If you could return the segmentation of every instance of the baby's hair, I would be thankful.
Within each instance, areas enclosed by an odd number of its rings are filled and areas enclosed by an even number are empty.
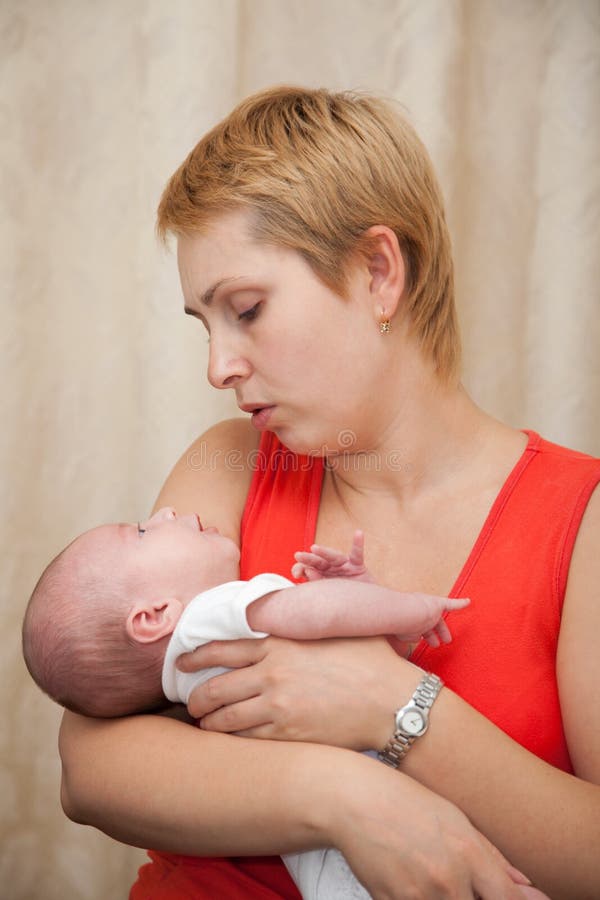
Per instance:
[[[410,123],[385,101],[365,93],[282,86],[262,91],[245,99],[227,117],[202,138],[168,182],[158,207],[157,232],[164,241],[169,233],[180,235],[202,233],[217,216],[239,208],[249,212],[252,238],[298,251],[324,283],[344,297],[350,260],[358,254],[368,255],[374,247],[365,234],[372,225],[386,225],[396,233],[407,268],[406,304],[412,329],[442,378],[457,375],[460,361],[460,343],[454,301],[453,261],[442,196],[428,153]]]
[[[80,552],[81,536],[63,550],[45,569],[30,598],[23,623],[23,653],[28,670],[40,688],[61,705],[75,712],[96,717],[114,717],[152,709],[166,703],[161,686],[162,661],[168,637],[151,644],[138,644],[129,637],[125,628],[127,600],[116,572],[105,573],[92,555]]]

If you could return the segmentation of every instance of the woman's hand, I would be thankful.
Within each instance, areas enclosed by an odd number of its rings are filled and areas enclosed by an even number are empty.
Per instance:
[[[272,637],[262,640],[241,640],[226,642],[213,642],[179,658],[177,666],[186,672],[217,665],[234,670],[213,678],[196,688],[189,699],[188,710],[206,730],[238,734],[246,737],[321,743],[358,750],[382,748],[389,737],[393,711],[405,695],[408,700],[419,681],[421,670],[399,658],[384,638],[337,639],[314,641],[290,641]]]
[[[456,807],[406,776],[357,754],[354,762],[341,761],[341,766],[330,771],[330,787],[324,789],[324,809],[335,810],[326,823],[326,832],[345,856],[355,874],[375,900],[405,900],[412,898],[471,900],[476,897],[486,900],[523,900],[523,896],[542,898],[546,896],[529,886],[528,879],[505,859]],[[348,777],[349,766],[357,771]]]

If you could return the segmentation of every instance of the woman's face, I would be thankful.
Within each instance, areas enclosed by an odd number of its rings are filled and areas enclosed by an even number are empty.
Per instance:
[[[234,389],[239,409],[250,414],[256,429],[274,431],[284,444],[296,452],[332,453],[372,446],[369,433],[375,397],[381,396],[386,371],[376,305],[372,294],[367,266],[352,269],[348,298],[343,298],[324,285],[298,253],[277,246],[257,242],[250,237],[246,213],[234,212],[221,217],[203,234],[179,239],[178,260],[186,311],[203,322],[210,336],[208,379],[217,389]]]

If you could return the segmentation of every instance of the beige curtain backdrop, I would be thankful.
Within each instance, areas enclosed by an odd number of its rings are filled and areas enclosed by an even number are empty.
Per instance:
[[[26,600],[43,566],[76,533],[101,521],[137,519],[148,511],[167,471],[191,440],[214,421],[236,412],[230,399],[210,390],[205,381],[206,343],[200,325],[184,318],[173,257],[158,249],[153,232],[155,206],[164,182],[198,138],[243,96],[266,85],[285,82],[370,89],[401,101],[429,147],[445,190],[456,252],[459,306],[464,335],[466,383],[481,404],[515,426],[532,427],[552,439],[600,455],[600,2],[594,0],[102,0],[0,0],[1,290],[2,617],[0,767],[0,896],[8,900],[123,899],[142,854],[65,820],[60,809],[56,741],[60,711],[30,683],[20,657],[20,624]]]

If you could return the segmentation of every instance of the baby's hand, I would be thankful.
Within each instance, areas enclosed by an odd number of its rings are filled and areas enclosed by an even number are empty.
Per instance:
[[[422,638],[432,647],[436,648],[443,644],[450,643],[452,639],[450,631],[444,617],[444,613],[465,608],[471,601],[467,598],[446,598],[415,593],[404,595],[406,599],[404,608],[408,616],[414,617],[412,626],[395,635],[395,639],[402,644],[406,642],[412,643]]]
[[[299,551],[294,554],[296,561],[292,568],[292,576],[297,579],[304,578],[308,581],[313,581],[325,578],[332,578],[345,577],[371,583],[375,582],[364,564],[364,533],[358,529],[354,534],[349,555],[337,550],[315,544],[311,546],[310,551]]]

